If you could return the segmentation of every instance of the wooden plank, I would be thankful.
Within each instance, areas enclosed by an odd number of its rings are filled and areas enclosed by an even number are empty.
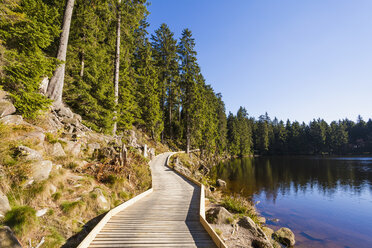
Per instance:
[[[90,243],[89,247],[197,247],[216,247],[209,234],[204,228],[200,222],[200,201],[201,192],[200,183],[193,184],[192,180],[186,181],[172,170],[164,166],[169,160],[171,153],[167,153],[156,157],[150,164],[153,178],[153,193],[123,210],[110,217],[103,227]]]

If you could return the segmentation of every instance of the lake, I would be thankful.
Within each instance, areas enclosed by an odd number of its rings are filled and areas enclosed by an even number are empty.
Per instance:
[[[228,190],[250,198],[257,203],[256,207],[262,216],[268,220],[267,225],[275,230],[281,227],[288,227],[293,231],[296,237],[296,247],[341,247],[372,248],[372,157],[337,157],[333,158],[313,157],[260,157],[258,158],[249,158],[237,159],[222,163],[213,169],[216,176],[226,181],[228,186]]]

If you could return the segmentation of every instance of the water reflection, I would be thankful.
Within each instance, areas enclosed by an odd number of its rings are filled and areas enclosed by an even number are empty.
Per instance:
[[[281,223],[269,222],[271,226],[285,226],[293,228],[298,239],[298,247],[372,247],[372,237],[369,237],[372,232],[372,186],[372,158],[362,158],[358,157],[346,158],[298,157],[269,157],[265,158],[251,158],[237,159],[221,164],[214,169],[214,175],[227,181],[229,190],[253,198],[252,200],[261,202],[257,206],[263,215],[269,218],[279,218]]]

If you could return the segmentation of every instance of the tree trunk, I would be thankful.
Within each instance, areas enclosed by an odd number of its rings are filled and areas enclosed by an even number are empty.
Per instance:
[[[58,66],[53,75],[48,85],[47,92],[47,96],[53,100],[56,107],[62,103],[62,96],[64,80],[65,70],[65,66],[67,49],[70,27],[74,4],[74,0],[67,0],[65,10],[63,22],[62,30],[60,38],[60,42],[57,55],[58,60],[62,61],[62,64]]]
[[[169,101],[169,131],[171,141],[173,137],[172,121],[172,104],[173,106],[172,99],[172,90],[170,86]]]
[[[186,153],[189,154],[190,150],[190,125],[189,110],[186,110]]]
[[[80,77],[83,77],[84,75],[84,69],[85,65],[84,60],[84,54],[82,51],[81,56],[81,66]]]
[[[119,93],[119,78],[120,58],[120,33],[121,19],[120,6],[121,0],[118,0],[119,6],[118,5],[117,24],[117,30],[116,49],[115,64],[114,83],[114,89],[115,105],[114,118],[113,135],[116,135],[117,129],[117,112]]]

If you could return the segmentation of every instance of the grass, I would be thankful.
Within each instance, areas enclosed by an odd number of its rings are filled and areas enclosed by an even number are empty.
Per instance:
[[[223,197],[222,203],[221,201],[223,207],[232,212],[240,214],[246,214],[248,211],[248,207],[247,207],[245,202],[237,198],[229,197],[225,197],[224,199]]]
[[[17,206],[19,207],[15,207],[6,213],[4,219],[4,224],[12,228],[12,229],[16,234],[21,236],[27,232],[31,232],[29,231],[34,228],[38,225],[38,220],[36,214],[36,210],[31,207],[27,206]]]
[[[222,233],[222,231],[220,229],[216,228],[213,230],[215,231],[217,235],[221,237]]]
[[[49,230],[50,234],[46,236],[45,241],[45,242],[42,247],[44,248],[48,248],[61,247],[66,241],[64,237],[54,228],[50,228]]]
[[[47,132],[46,134],[45,132],[45,136],[46,140],[51,144],[54,144],[58,142],[58,137],[59,139],[58,135],[55,135],[51,133]]]
[[[72,202],[68,201],[64,201],[66,202],[62,202],[60,206],[62,211],[67,214],[71,213],[74,210],[79,207],[83,206],[84,204],[84,202],[80,201],[74,201]]]

